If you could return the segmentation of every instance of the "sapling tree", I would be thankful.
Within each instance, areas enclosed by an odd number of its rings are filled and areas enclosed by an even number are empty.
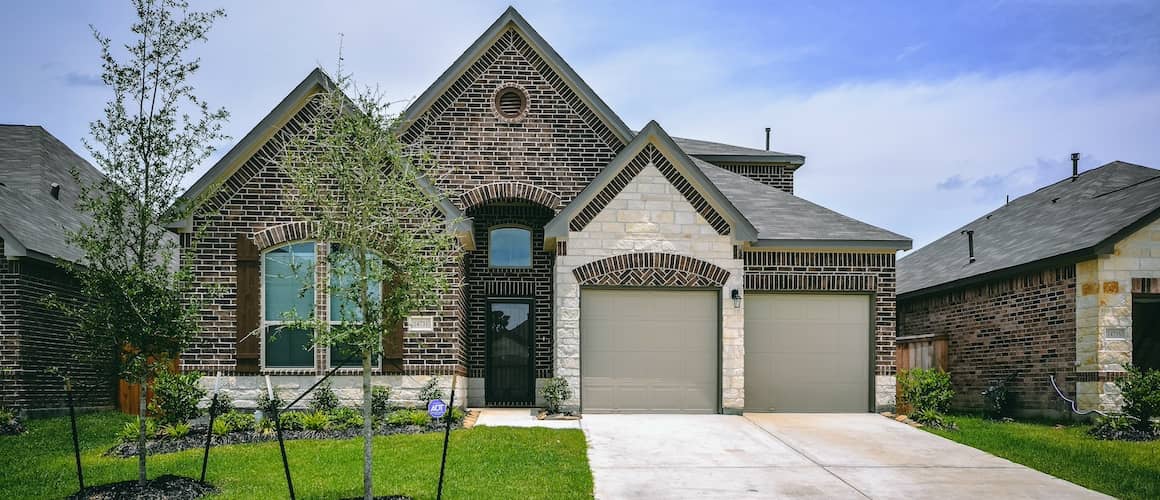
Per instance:
[[[227,114],[224,109],[211,110],[206,102],[196,96],[190,80],[200,67],[200,60],[187,55],[193,43],[203,42],[214,21],[224,16],[224,11],[195,12],[182,0],[132,0],[137,19],[131,26],[132,38],[121,47],[93,27],[92,32],[101,50],[102,80],[112,91],[112,98],[105,106],[103,118],[92,122],[85,145],[105,177],[94,180],[83,180],[79,172],[72,173],[82,187],[77,207],[88,219],[69,239],[85,253],[82,263],[72,267],[85,300],[74,303],[57,302],[76,322],[75,335],[99,357],[118,356],[117,371],[122,379],[139,384],[138,443],[138,483],[146,483],[146,398],[150,377],[172,361],[198,333],[198,314],[201,304],[188,258],[182,259],[179,239],[165,228],[189,218],[198,201],[179,199],[182,178],[214,152],[213,144],[225,138],[220,131]]]
[[[335,347],[331,352],[361,360],[364,452],[364,497],[373,498],[372,460],[373,414],[372,369],[383,352],[384,334],[398,329],[408,315],[434,306],[447,285],[446,268],[457,256],[457,242],[448,229],[453,223],[440,210],[442,200],[434,190],[436,166],[431,156],[400,142],[398,135],[401,122],[374,89],[356,87],[340,67],[330,87],[314,97],[313,116],[287,144],[281,164],[291,180],[293,192],[287,196],[299,218],[311,222],[316,239],[320,241],[320,261],[329,272],[326,288],[330,298],[329,317],[314,317],[310,311],[291,311],[287,316],[289,328],[312,328],[315,344]],[[313,273],[303,273],[309,281],[304,288],[314,285]]]

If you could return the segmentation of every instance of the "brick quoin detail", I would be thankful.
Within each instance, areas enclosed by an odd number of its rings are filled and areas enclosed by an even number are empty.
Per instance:
[[[625,166],[570,222],[570,230],[580,232],[649,164],[654,164],[662,174],[686,199],[703,218],[722,236],[730,233],[728,222],[716,211],[655,146],[648,144],[631,160]]]
[[[791,168],[781,165],[725,163],[713,163],[724,169],[781,190],[793,195],[794,172]]]
[[[895,350],[896,309],[895,300],[896,289],[895,258],[894,253],[801,252],[779,251],[741,251],[744,262],[746,291],[807,292],[856,292],[872,294],[874,303],[874,314],[876,375],[894,375],[896,371]]]
[[[660,287],[722,287],[731,274],[725,269],[704,261],[687,256],[654,252],[615,255],[586,264],[573,270],[573,274],[581,286],[637,286]]]
[[[561,198],[550,191],[530,184],[514,182],[497,182],[476,187],[464,192],[460,197],[460,205],[465,211],[484,204],[499,201],[525,201],[540,205],[555,210],[559,209]]]
[[[952,291],[900,300],[900,334],[907,336],[942,334],[948,337],[948,362],[955,393],[955,406],[962,409],[981,409],[983,404],[980,394],[992,380],[1000,380],[1017,371],[1021,373],[1009,387],[1017,409],[1064,409],[1049,382],[1049,375],[1054,375],[1062,390],[1073,396],[1076,390],[1076,277],[1074,264],[1062,267],[1030,272]],[[1112,376],[1093,372],[1083,375],[1094,381],[1110,380]]]

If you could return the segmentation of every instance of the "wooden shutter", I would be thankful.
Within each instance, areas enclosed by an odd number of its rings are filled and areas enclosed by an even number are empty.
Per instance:
[[[260,295],[261,291],[260,272],[260,253],[253,241],[243,235],[239,234],[236,241],[237,259],[236,337],[238,341],[236,347],[236,371],[242,373],[255,373],[259,371],[260,351],[260,333],[249,334],[261,326]]]
[[[402,370],[403,364],[404,322],[400,322],[387,330],[383,336],[383,356],[384,360],[383,369],[386,372]],[[384,283],[381,297],[385,298],[389,297],[388,284]]]

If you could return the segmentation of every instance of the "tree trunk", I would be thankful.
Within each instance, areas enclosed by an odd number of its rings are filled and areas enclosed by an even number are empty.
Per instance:
[[[144,487],[147,481],[146,462],[146,445],[147,441],[146,428],[147,404],[147,388],[148,381],[147,376],[148,370],[144,370],[139,381],[139,401],[138,424],[139,431],[138,440],[138,485]]]
[[[363,367],[362,379],[364,400],[363,405],[363,413],[364,423],[363,427],[364,447],[364,500],[373,500],[372,450],[373,446],[373,440],[372,385],[372,374],[371,351],[364,352],[362,363]]]

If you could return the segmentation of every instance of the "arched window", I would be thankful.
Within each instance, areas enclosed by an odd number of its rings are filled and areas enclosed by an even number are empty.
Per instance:
[[[350,326],[362,323],[363,319],[362,311],[358,306],[357,288],[353,287],[355,277],[358,273],[357,252],[352,252],[338,244],[331,244],[328,260],[330,271],[329,302],[329,321],[332,328],[341,328],[343,324]],[[334,367],[342,360],[344,368],[361,368],[362,359],[358,349],[348,343],[333,343],[329,349],[329,366]],[[382,282],[373,281],[367,284],[368,294],[374,302],[382,299]],[[366,257],[368,266],[372,269],[382,268],[382,259],[376,254],[368,253]],[[379,367],[381,356],[375,356],[372,360],[372,366]]]
[[[489,252],[489,267],[532,267],[532,235],[530,229],[519,227],[505,226],[492,228],[489,232],[488,244]]]
[[[284,245],[267,251],[263,257],[263,270],[264,336],[263,363],[266,368],[309,368],[315,365],[314,349],[309,348],[312,344],[313,330],[301,329],[284,326],[287,315],[292,314],[302,318],[312,317],[314,312],[315,296],[313,281],[315,262],[315,245],[312,241]]]

